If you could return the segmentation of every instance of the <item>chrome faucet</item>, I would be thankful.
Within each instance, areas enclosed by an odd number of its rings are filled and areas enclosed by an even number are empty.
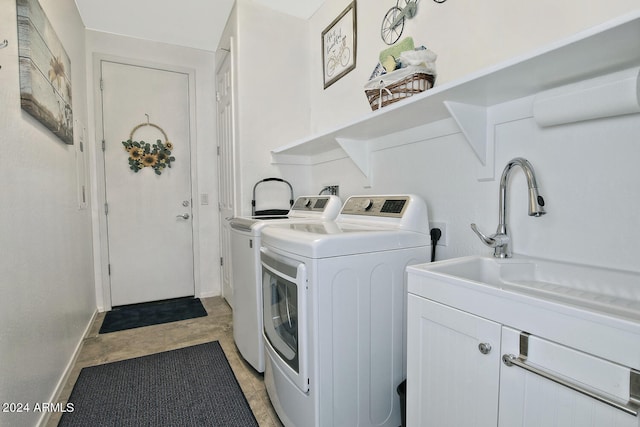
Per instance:
[[[514,158],[505,166],[500,180],[499,205],[499,222],[496,233],[490,236],[487,236],[480,232],[475,223],[471,224],[471,228],[483,242],[487,246],[494,248],[494,257],[501,258],[506,258],[511,257],[511,251],[509,246],[510,238],[508,234],[506,220],[507,212],[507,186],[509,177],[512,170],[515,166],[520,166],[523,170],[526,176],[528,187],[528,192],[529,216],[539,217],[545,214],[544,206],[545,204],[543,197],[539,195],[534,171],[530,162],[523,158]]]

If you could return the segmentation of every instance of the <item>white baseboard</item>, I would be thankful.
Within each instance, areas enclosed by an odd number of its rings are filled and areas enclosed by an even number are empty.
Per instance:
[[[220,296],[220,292],[201,292],[198,298],[208,298],[213,297]]]
[[[48,401],[53,403],[57,402],[70,376],[72,370],[78,358],[85,338],[87,338],[90,329],[98,314],[98,310],[96,309],[89,321],[65,369],[57,384],[50,400]],[[42,414],[37,424],[38,427],[42,427],[46,426],[52,413],[44,411]]]

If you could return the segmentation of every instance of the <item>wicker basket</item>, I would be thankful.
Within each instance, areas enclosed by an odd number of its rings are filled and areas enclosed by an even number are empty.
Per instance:
[[[429,89],[433,87],[435,80],[435,76],[427,73],[419,72],[415,72],[399,80],[392,83],[385,84],[381,81],[377,87],[365,89],[365,93],[373,111],[377,109],[406,98]]]

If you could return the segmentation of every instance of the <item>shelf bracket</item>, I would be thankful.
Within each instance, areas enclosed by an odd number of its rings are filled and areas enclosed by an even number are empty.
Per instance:
[[[487,160],[487,111],[486,107],[449,101],[444,101],[445,106],[460,128],[467,141],[470,145],[476,156],[483,166],[486,166]]]
[[[370,159],[370,146],[369,141],[360,140],[336,137],[337,142],[367,179],[371,180]]]

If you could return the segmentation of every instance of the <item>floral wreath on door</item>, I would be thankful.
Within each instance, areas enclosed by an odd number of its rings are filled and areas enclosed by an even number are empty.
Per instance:
[[[175,157],[170,154],[174,148],[163,129],[156,124],[148,122],[140,124],[133,128],[127,141],[122,141],[123,146],[129,154],[128,160],[130,169],[137,173],[137,172],[146,167],[152,168],[157,175],[161,175],[162,171],[166,168],[171,168],[171,162],[175,161]],[[136,131],[143,126],[150,126],[159,130],[162,134],[164,138],[164,143],[161,139],[157,139],[155,143],[151,144],[142,140],[137,142],[133,137]]]

